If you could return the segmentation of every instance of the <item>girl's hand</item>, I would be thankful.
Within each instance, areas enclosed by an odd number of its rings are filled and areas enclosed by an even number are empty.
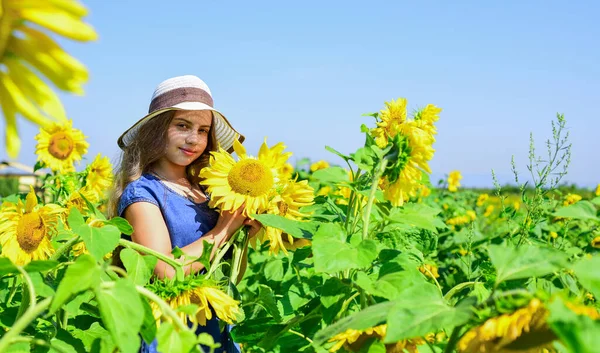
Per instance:
[[[251,218],[247,218],[244,222],[243,224],[250,227],[248,234],[249,238],[251,239],[260,231],[263,226],[259,221],[250,219]]]
[[[215,228],[219,230],[224,234],[225,238],[224,240],[227,241],[238,229],[242,227],[246,218],[242,213],[244,209],[243,205],[237,210],[233,212],[226,211],[222,212],[218,219],[217,223]]]

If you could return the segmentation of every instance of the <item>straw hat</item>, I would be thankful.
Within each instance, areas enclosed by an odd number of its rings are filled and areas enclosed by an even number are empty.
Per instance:
[[[151,119],[164,112],[174,110],[208,110],[212,111],[214,116],[212,129],[215,129],[216,142],[222,148],[232,153],[234,139],[244,142],[244,136],[236,131],[222,113],[213,108],[213,99],[210,90],[204,81],[197,77],[192,75],[187,75],[170,78],[160,83],[155,90],[151,100],[148,114],[142,118],[120,136],[118,140],[118,144],[121,149],[125,149],[135,138],[137,132],[140,127]]]

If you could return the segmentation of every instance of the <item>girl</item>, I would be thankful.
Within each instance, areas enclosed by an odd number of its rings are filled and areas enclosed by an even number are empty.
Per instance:
[[[111,204],[113,214],[126,218],[134,229],[132,236],[133,241],[172,257],[171,252],[175,245],[191,256],[202,255],[204,241],[214,244],[211,256],[243,225],[250,225],[249,235],[253,236],[260,228],[259,224],[244,217],[241,210],[221,214],[208,207],[209,197],[199,185],[199,171],[208,164],[210,152],[217,150],[218,146],[231,152],[234,138],[242,142],[245,138],[236,131],[222,114],[213,108],[211,92],[205,83],[197,77],[189,75],[171,78],[159,84],[152,97],[148,114],[126,131],[117,141],[123,151],[120,167],[116,173],[115,186]],[[221,342],[224,348],[227,343],[227,335],[219,333],[219,326],[215,316],[204,326],[199,326],[197,333],[204,332],[211,334],[216,342]],[[176,271],[170,266],[159,260],[153,272],[158,278],[173,277]],[[186,273],[194,273],[203,269],[203,265],[197,262],[185,269]],[[150,346],[142,342],[141,352],[156,352],[156,339]]]

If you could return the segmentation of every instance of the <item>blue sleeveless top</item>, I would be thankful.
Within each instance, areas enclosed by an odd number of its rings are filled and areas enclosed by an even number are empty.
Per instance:
[[[172,246],[182,248],[197,240],[209,231],[215,227],[219,214],[208,206],[208,201],[201,203],[197,203],[171,189],[163,183],[155,176],[145,172],[140,178],[132,182],[125,188],[118,205],[118,215],[124,217],[125,208],[136,202],[148,202],[157,206],[163,215],[169,234]],[[221,342],[221,348],[214,352],[222,353],[228,344],[228,333],[220,333],[218,320],[214,314],[212,319],[207,321],[207,326],[198,326],[197,334],[204,332],[211,334],[215,342]],[[141,353],[157,353],[157,339],[149,345],[142,341]]]

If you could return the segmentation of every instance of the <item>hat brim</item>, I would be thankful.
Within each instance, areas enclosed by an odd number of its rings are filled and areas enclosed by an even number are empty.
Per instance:
[[[167,108],[160,109],[146,115],[138,121],[121,135],[118,140],[118,144],[121,149],[125,149],[134,139],[140,127],[151,119],[164,112],[176,110],[187,110],[191,111],[206,110],[212,111],[214,116],[214,122],[211,128],[215,130],[216,141],[219,146],[230,153],[233,152],[233,143],[236,138],[240,143],[244,141],[245,137],[235,130],[227,119],[222,113],[208,105],[200,102],[182,102]]]

